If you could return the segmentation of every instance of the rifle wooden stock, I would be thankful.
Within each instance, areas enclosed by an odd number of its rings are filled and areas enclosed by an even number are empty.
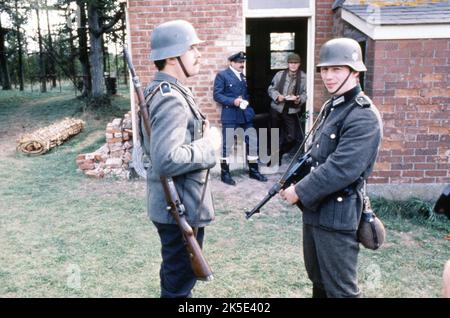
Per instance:
[[[191,265],[194,273],[199,280],[209,281],[213,279],[213,274],[211,269],[204,256],[196,238],[196,235],[191,227],[188,223],[185,216],[185,209],[179,198],[175,185],[171,178],[164,177],[160,177],[161,182],[163,187],[168,205],[167,209],[168,209],[176,221],[184,237],[190,257]]]
[[[144,123],[144,127],[149,137],[151,134],[151,130],[149,124],[149,115],[148,110],[146,106],[146,103],[139,78],[136,74],[131,58],[128,52],[127,48],[124,48],[123,52],[132,78],[133,84],[136,94],[138,98],[139,111],[143,118]],[[140,124],[138,122],[137,127],[140,127]]]

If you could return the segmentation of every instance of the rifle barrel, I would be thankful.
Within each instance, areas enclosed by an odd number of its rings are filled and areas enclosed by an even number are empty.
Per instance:
[[[256,213],[260,213],[260,209],[274,196],[280,191],[282,187],[280,183],[275,183],[269,191],[267,195],[250,211],[245,211],[246,217],[246,219],[249,219],[252,215]]]

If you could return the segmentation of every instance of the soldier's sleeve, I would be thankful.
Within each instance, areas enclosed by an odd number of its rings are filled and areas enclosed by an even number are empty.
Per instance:
[[[303,205],[309,209],[314,210],[326,196],[343,189],[357,180],[370,165],[375,162],[381,140],[381,123],[379,118],[379,114],[371,109],[364,109],[357,106],[347,117],[344,121],[342,134],[335,151],[330,154],[324,163],[313,170],[303,179],[295,185],[295,190]]]
[[[234,104],[234,100],[235,98],[225,96],[226,81],[224,77],[220,72],[216,77],[214,82],[214,86],[213,97],[215,101],[225,106],[233,106]]]
[[[278,95],[279,97],[282,93],[283,92],[278,92],[277,87],[280,80],[281,74],[281,72],[277,72],[273,78],[269,87],[268,88],[268,94],[272,100],[276,103],[278,103],[277,101]]]
[[[197,170],[210,168],[214,166],[216,161],[214,148],[210,141],[205,138],[201,138],[186,144],[185,145],[186,135],[190,133],[187,129],[188,119],[186,112],[186,108],[176,94],[168,94],[164,96],[155,96],[155,100],[151,107],[150,118],[152,132],[150,146],[150,151],[152,163],[152,167],[155,171],[157,175],[170,176],[176,176]]]

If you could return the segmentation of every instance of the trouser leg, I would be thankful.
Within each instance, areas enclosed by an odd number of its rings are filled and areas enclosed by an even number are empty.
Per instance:
[[[350,232],[342,232],[330,231],[317,227],[311,227],[309,231],[314,248],[308,250],[309,267],[315,267],[312,269],[310,268],[308,272],[316,281],[319,277],[319,281],[316,285],[324,288],[328,297],[339,298],[349,298],[360,297],[360,292],[357,279],[357,259],[359,251],[359,244],[356,239],[356,231]],[[305,265],[307,262],[305,253]]]
[[[281,148],[284,142],[284,130],[282,126],[282,121],[281,114],[272,108],[270,109],[271,127],[271,128],[275,128],[279,130],[279,133],[278,144],[276,148],[277,150],[277,154],[271,154],[272,158],[276,156],[278,157],[279,165],[281,165],[281,159],[283,154]]]
[[[190,297],[192,288],[195,286],[197,279],[192,269],[189,256],[184,239],[178,225],[170,224],[163,224],[154,222],[160,237],[162,261],[160,269],[161,298],[183,298]],[[204,233],[204,227],[198,229],[197,240],[201,248],[203,243]]]
[[[303,227],[303,248],[305,267],[309,278],[313,284],[313,288],[312,295],[313,298],[327,298],[326,293],[324,287],[322,283],[322,278],[320,273],[319,262],[317,258],[316,248],[314,240],[313,226],[304,224]]]
[[[222,127],[222,159],[225,160],[225,159],[230,157],[234,144],[234,131],[236,127],[236,125],[232,124],[223,124]]]
[[[294,147],[296,151],[300,143],[300,138],[301,134],[300,129],[298,118],[296,114],[282,114],[283,121],[285,134],[282,147],[282,153],[288,153],[294,149]]]

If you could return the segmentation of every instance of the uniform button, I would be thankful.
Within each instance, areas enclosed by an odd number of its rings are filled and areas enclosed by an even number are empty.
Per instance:
[[[310,171],[313,171],[315,168],[316,167],[311,167]]]
[[[340,202],[344,201],[343,200],[343,198],[341,197],[337,197],[337,201]]]
[[[205,183],[206,181],[206,179],[204,178],[200,180],[202,181],[200,182]]]
[[[335,108],[331,108],[330,111],[333,111],[334,109]]]
[[[316,148],[319,148],[319,144],[316,144]]]
[[[335,139],[336,137],[336,135],[335,134],[331,134],[330,137],[331,139]]]

